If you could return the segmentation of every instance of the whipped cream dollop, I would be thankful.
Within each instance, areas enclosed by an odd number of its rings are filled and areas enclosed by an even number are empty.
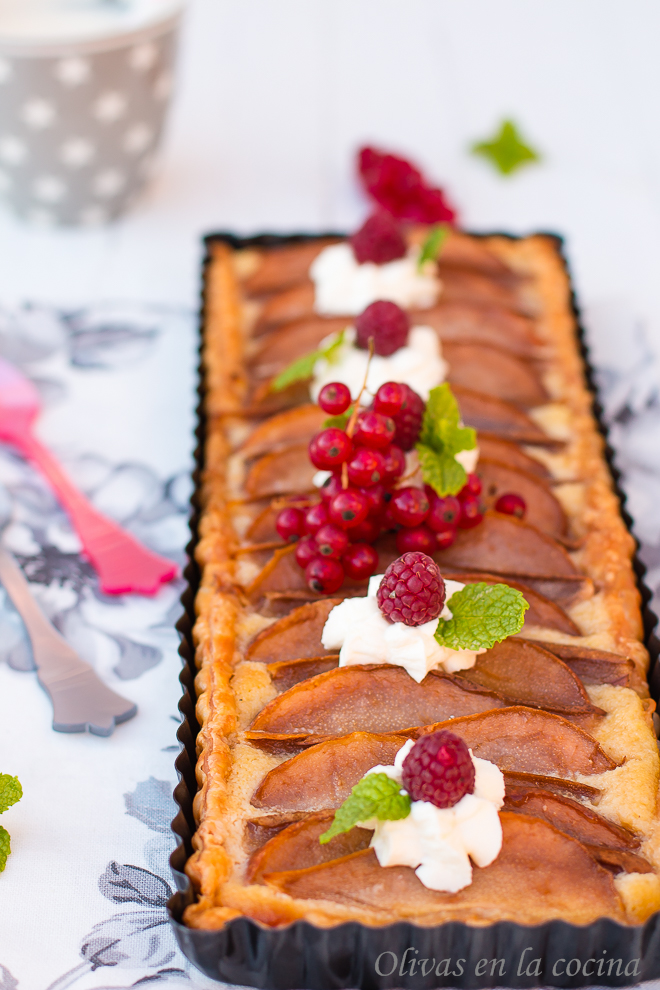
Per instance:
[[[505,787],[503,775],[497,766],[489,761],[474,757],[470,751],[475,770],[475,786],[473,794],[467,794],[451,808],[441,809],[427,801],[412,801],[409,817],[392,821],[373,819],[359,824],[375,830],[370,844],[382,867],[401,865],[412,867],[423,884],[430,889],[454,893],[472,883],[472,861],[479,867],[489,866],[499,855],[502,845],[502,829],[498,812],[504,803]],[[410,739],[398,752],[393,766],[375,766],[368,773],[385,773],[401,785],[403,763],[414,743]]]
[[[376,663],[385,663],[403,667],[419,684],[433,668],[441,668],[448,673],[473,667],[478,654],[485,651],[455,650],[440,645],[434,637],[438,622],[438,618],[417,626],[409,626],[400,622],[390,623],[380,611],[376,598],[377,590],[384,575],[374,575],[369,582],[367,596],[346,599],[330,611],[322,632],[322,644],[326,650],[339,650],[339,666]],[[465,586],[461,582],[445,581],[446,601]],[[446,619],[452,619],[452,614],[446,603],[440,617]]]
[[[403,308],[425,309],[435,305],[441,290],[441,283],[435,273],[435,265],[431,262],[424,266],[422,271],[418,270],[419,247],[412,248],[405,257],[382,265],[369,262],[359,265],[349,242],[327,246],[316,258],[310,267],[310,274],[315,286],[315,311],[322,315],[357,315],[373,302],[380,300],[393,301]]]
[[[427,401],[431,389],[444,382],[449,367],[442,357],[441,345],[437,334],[431,327],[415,326],[410,329],[407,344],[388,356],[373,355],[369,368],[366,389],[373,396],[382,384],[391,381],[405,383]],[[316,362],[310,390],[315,402],[323,386],[331,382],[342,382],[350,389],[353,399],[357,398],[363,384],[369,360],[369,352],[355,346],[356,333],[353,326],[345,329],[344,342],[333,355],[331,360],[321,359]],[[326,338],[321,347],[332,339]]]

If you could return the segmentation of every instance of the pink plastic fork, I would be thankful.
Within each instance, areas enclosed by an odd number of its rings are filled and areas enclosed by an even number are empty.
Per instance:
[[[120,594],[130,592],[151,595],[157,592],[161,584],[174,578],[178,572],[177,565],[146,548],[114,522],[99,513],[69,479],[53,456],[33,434],[33,424],[41,409],[40,397],[33,383],[11,364],[0,357],[0,440],[15,447],[41,471],[65,508],[82,543],[84,552],[98,573],[102,592],[109,594]]]

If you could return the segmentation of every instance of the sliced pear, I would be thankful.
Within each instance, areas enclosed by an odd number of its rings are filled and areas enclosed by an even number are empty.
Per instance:
[[[553,601],[540,594],[526,583],[512,577],[472,571],[464,571],[443,567],[442,572],[445,578],[466,584],[483,582],[490,584],[506,583],[523,594],[530,608],[525,613],[525,626],[551,628],[572,636],[580,636],[580,630],[561,607]],[[547,645],[541,644],[547,649]]]
[[[546,485],[533,474],[480,456],[476,471],[482,482],[482,496],[487,507],[493,509],[498,498],[505,493],[515,493],[524,499],[526,506],[524,518],[527,523],[555,538],[565,537],[568,530],[568,521],[561,505]]]
[[[328,245],[335,242],[334,239],[320,238],[311,241],[270,247],[260,253],[258,265],[253,273],[243,281],[243,287],[248,294],[257,295],[280,291],[308,279],[310,266],[319,253]]]
[[[454,383],[452,390],[457,400],[462,418],[466,425],[473,427],[482,433],[516,442],[549,446],[556,446],[556,442],[548,436],[517,406],[512,403]]]
[[[307,656],[312,657],[327,655],[328,651],[321,646],[321,634],[329,613],[342,599],[328,598],[302,605],[261,632],[252,640],[246,652],[246,660],[268,663],[275,663]]]
[[[478,656],[474,667],[461,672],[456,676],[484,689],[492,691],[516,704],[560,712],[567,717],[567,713],[579,713],[605,715],[603,711],[592,704],[579,678],[564,662],[545,649],[517,638],[509,638]]]
[[[520,301],[515,288],[501,280],[497,280],[479,273],[442,264],[440,260],[440,273],[443,285],[442,300],[448,303],[463,303],[471,305],[496,306],[517,313],[526,313],[526,307]]]
[[[302,869],[343,857],[360,850],[368,848],[373,831],[358,827],[335,837],[325,844],[320,843],[319,838],[330,826],[334,816],[332,812],[324,812],[312,815],[302,821],[287,826],[251,856],[246,868],[246,882],[251,883],[262,883],[264,873],[296,869]]]
[[[278,325],[308,318],[314,315],[315,290],[313,283],[309,278],[295,286],[277,293],[265,301],[259,313],[256,326],[256,333]]]
[[[561,659],[575,672],[585,684],[611,684],[625,687],[629,686],[631,675],[634,669],[633,661],[624,657],[604,651],[581,646],[541,641],[530,640]]]
[[[583,845],[542,820],[502,811],[503,844],[501,852],[491,865],[482,869],[474,867],[472,883],[455,894],[433,891],[425,887],[410,867],[381,867],[371,849],[306,869],[285,871],[264,875],[267,883],[295,898],[332,901],[397,917],[409,918],[428,923],[448,918],[473,922],[492,923],[500,920],[525,918],[526,924],[537,924],[556,917],[578,924],[585,924],[605,916],[624,922],[625,914],[610,873],[598,865]]]
[[[524,452],[518,444],[504,439],[485,435],[479,435],[478,440],[480,455],[480,460],[496,461],[516,470],[521,470],[533,475],[541,482],[549,486],[552,480],[551,474],[540,461]]]
[[[457,718],[425,727],[419,735],[447,728],[461,737],[472,750],[475,756],[494,762],[503,770],[552,775],[568,778],[577,774],[588,775],[599,774],[616,768],[617,764],[605,753],[597,742],[581,728],[557,714],[521,706],[510,707]]]
[[[436,552],[434,556],[442,571],[446,568],[481,570],[494,573],[537,578],[580,578],[579,573],[565,549],[549,536],[529,524],[514,517],[488,511],[479,526],[468,530],[459,529],[456,540],[448,549]]]
[[[602,790],[582,782],[552,776],[502,769],[505,781],[506,789],[519,787],[541,789],[576,799],[586,799],[597,806],[602,796]]]
[[[459,685],[452,677],[432,672],[419,684],[401,666],[371,664],[337,668],[297,684],[266,705],[252,723],[246,737],[253,740],[263,734],[303,734],[323,737],[359,731],[382,733],[403,731],[411,727],[428,725],[458,715],[464,715],[504,707],[504,702],[491,692],[468,685]]]
[[[543,789],[525,786],[507,786],[505,804],[507,810],[544,819],[565,833],[588,845],[602,846],[624,851],[634,851],[640,847],[640,838],[631,830],[619,826],[574,800]]]
[[[525,409],[541,405],[548,401],[548,395],[535,368],[520,358],[499,348],[484,344],[448,342],[443,344],[443,354],[449,365],[448,379],[451,384],[462,386],[495,398],[513,403]]]
[[[268,670],[275,685],[280,691],[284,691],[304,680],[337,667],[339,660],[339,654],[328,654],[323,656],[296,659],[268,664]]]
[[[304,443],[261,457],[252,464],[245,481],[245,490],[250,497],[259,498],[281,494],[310,492],[314,490],[313,480],[316,470],[308,456],[308,443]]]
[[[308,403],[275,415],[259,424],[252,432],[241,448],[241,452],[246,459],[253,458],[289,447],[308,442],[316,432],[320,431],[327,416],[316,404]]]
[[[317,349],[322,340],[331,334],[338,333],[351,323],[354,317],[327,317],[313,316],[308,318],[285,324],[261,336],[259,349],[252,357],[250,363],[251,374],[258,378],[266,378],[277,374],[300,357]]]
[[[480,240],[451,228],[449,234],[442,247],[441,258],[442,267],[463,268],[475,271],[487,276],[498,278],[515,283],[519,280],[519,276],[515,273]],[[421,228],[420,243],[426,238],[429,228]]]
[[[462,303],[447,303],[441,301],[439,305],[427,310],[410,312],[411,325],[427,325],[435,329],[439,336],[443,346],[447,343],[468,342],[474,344],[486,344],[498,347],[520,357],[530,359],[537,353],[539,344],[534,334],[532,321],[528,318],[498,307],[483,307]]]
[[[393,765],[396,754],[406,741],[404,737],[363,732],[354,732],[337,739],[317,744],[275,767],[264,778],[253,795],[252,804],[258,808],[272,809],[281,812],[307,812],[338,808],[349,795],[353,786],[375,765]]]

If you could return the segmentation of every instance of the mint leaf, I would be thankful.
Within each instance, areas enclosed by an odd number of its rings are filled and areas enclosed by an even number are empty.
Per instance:
[[[455,461],[455,455],[463,450],[475,449],[476,443],[476,431],[469,427],[460,426],[460,410],[449,385],[445,383],[431,390],[425,409],[419,441],[416,446],[420,458],[423,480],[433,488],[442,497],[455,494],[463,487],[467,478],[464,468]]]
[[[22,787],[17,777],[6,774],[0,774],[0,814],[4,812],[11,806],[19,801],[23,795]]]
[[[467,475],[462,465],[457,462],[453,454],[443,451],[437,452],[424,444],[418,443],[416,447],[418,454],[424,482],[432,487],[439,495],[443,496],[456,493],[464,486],[467,480]]]
[[[497,134],[489,141],[478,142],[472,145],[471,150],[474,154],[487,158],[502,175],[509,175],[522,165],[540,161],[541,157],[534,149],[525,143],[514,122],[510,120],[503,121]]]
[[[343,345],[345,336],[345,329],[336,335],[333,340],[323,348],[314,351],[296,360],[276,376],[271,383],[270,388],[271,392],[279,392],[284,390],[296,382],[306,380],[312,377],[316,363],[321,359],[325,359],[332,363],[339,348]]]
[[[10,840],[10,836],[6,829],[0,826],[0,873],[4,870],[6,865],[7,859],[11,851]]]
[[[354,786],[349,796],[335,813],[334,820],[329,830],[322,834],[319,840],[321,844],[325,844],[338,834],[349,831],[358,823],[374,818],[381,820],[397,820],[407,817],[410,812],[411,801],[408,795],[401,793],[401,785],[384,773],[369,773]]]
[[[530,607],[521,593],[505,584],[488,585],[484,583],[469,584],[452,595],[447,604],[453,616],[451,620],[439,619],[435,637],[439,644],[454,650],[466,649],[470,650],[487,649],[506,638],[519,632],[524,622],[524,613]]]
[[[429,233],[423,244],[418,261],[418,269],[420,272],[427,261],[436,261],[439,255],[450,231],[450,227],[446,224],[440,224],[433,227]]]

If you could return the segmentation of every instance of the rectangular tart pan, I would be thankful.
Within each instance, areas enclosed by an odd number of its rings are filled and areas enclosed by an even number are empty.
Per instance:
[[[189,562],[184,574],[188,584],[181,598],[184,613],[179,621],[182,697],[178,707],[183,721],[176,735],[182,747],[175,763],[179,782],[173,794],[179,809],[171,827],[179,842],[169,861],[177,889],[167,906],[176,941],[187,958],[208,977],[225,983],[276,990],[380,990],[386,988],[442,988],[627,986],[660,977],[660,911],[639,926],[625,926],[606,918],[581,927],[557,919],[534,927],[507,921],[479,927],[451,921],[428,929],[404,921],[383,927],[368,927],[354,921],[323,929],[301,920],[279,929],[269,929],[244,916],[231,920],[222,929],[209,931],[188,928],[181,922],[185,907],[196,899],[184,866],[193,851],[191,841],[196,828],[191,807],[197,789],[195,740],[199,729],[195,714],[193,625],[195,621],[194,603],[201,575],[194,558],[200,510],[199,489],[205,442],[204,380],[200,369],[197,441],[190,525]],[[653,594],[644,583],[645,567],[636,553],[633,564],[641,597],[645,644],[651,656],[648,681],[653,699],[660,701],[660,643],[654,633],[658,618],[647,606]],[[224,242],[234,249],[283,245],[336,235],[264,235],[246,238],[220,232],[206,237],[205,274],[213,242]],[[607,436],[574,292],[571,299],[587,383],[594,397],[593,411],[602,436]],[[633,523],[627,512],[612,448],[606,443],[605,455],[629,531]],[[554,239],[568,273],[561,237],[546,234]],[[203,331],[205,281],[203,277],[202,322]]]

